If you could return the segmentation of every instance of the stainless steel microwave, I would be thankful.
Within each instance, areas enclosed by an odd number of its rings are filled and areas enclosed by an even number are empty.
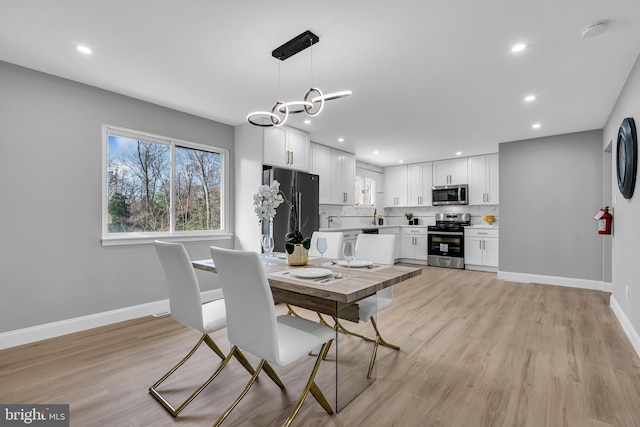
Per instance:
[[[468,185],[464,184],[459,185],[452,185],[436,186],[432,187],[432,206],[449,205],[468,205]]]

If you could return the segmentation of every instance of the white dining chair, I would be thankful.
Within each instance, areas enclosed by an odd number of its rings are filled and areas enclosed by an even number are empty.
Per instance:
[[[272,378],[278,378],[270,363],[280,366],[286,366],[306,355],[312,349],[318,346],[322,346],[306,385],[297,404],[283,426],[289,426],[299,411],[309,391],[329,415],[333,412],[325,397],[315,382],[315,377],[334,337],[334,330],[318,323],[294,316],[285,315],[277,316],[272,295],[264,269],[257,253],[214,247],[210,247],[211,254],[222,284],[227,310],[227,329],[229,339],[233,346],[232,353],[240,348],[261,358],[253,376],[240,394],[213,426],[219,426],[247,393],[263,368],[268,373],[272,370]],[[274,380],[279,386],[285,388],[281,381]]]
[[[326,238],[327,244],[327,249],[324,255],[325,258],[334,259],[340,259],[342,256],[342,250],[343,232],[322,232],[316,231],[312,233],[311,244],[309,251],[309,256],[320,257],[321,255],[317,248],[317,240],[320,236]]]
[[[370,378],[373,370],[377,355],[379,344],[400,351],[400,347],[390,343],[383,339],[379,331],[375,318],[376,314],[392,305],[393,297],[393,287],[388,287],[377,292],[377,294],[363,299],[358,302],[359,310],[359,320],[365,322],[369,320],[374,328],[375,334],[375,340],[347,330],[341,323],[338,323],[339,329],[343,332],[374,342],[373,352],[371,358],[367,377]],[[369,234],[361,234],[357,236],[356,247],[356,259],[366,261],[370,261],[375,264],[392,265],[395,263],[395,235]]]
[[[208,334],[226,327],[226,311],[224,299],[214,300],[203,305],[198,280],[186,250],[182,244],[155,241],[154,246],[163,268],[169,292],[170,313],[175,320],[201,333],[201,337],[189,353],[154,384],[149,388],[149,392],[175,417],[219,374],[233,355],[253,376],[254,371],[249,362],[241,352],[229,353],[226,357]],[[158,391],[158,387],[193,355],[203,342],[223,360],[209,378],[182,403],[175,407]]]

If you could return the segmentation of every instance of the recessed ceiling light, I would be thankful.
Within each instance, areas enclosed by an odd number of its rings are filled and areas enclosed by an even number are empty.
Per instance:
[[[457,156],[463,155],[461,154],[463,153],[459,151],[455,153]]]
[[[374,150],[373,153],[373,154],[377,154],[380,152],[378,150]]]
[[[537,129],[541,127],[541,124],[539,123],[535,123],[530,127],[533,129]]]
[[[344,138],[340,137],[342,138],[338,138],[338,142],[344,142]]]
[[[608,22],[606,21],[600,21],[592,24],[582,29],[581,34],[583,38],[590,38],[595,37],[601,34],[606,30],[608,26]]]
[[[81,45],[77,45],[76,48],[78,51],[84,54],[88,54],[87,55],[92,53],[92,51],[89,47]]]
[[[403,160],[399,160],[398,163],[403,163],[404,161]]]
[[[307,119],[305,120],[304,121],[305,124],[309,124],[312,122],[308,119]]]
[[[524,98],[525,103],[526,102],[531,102],[535,100],[536,98],[536,96],[534,95],[529,95]]]
[[[517,44],[512,47],[511,51],[515,53],[518,52],[523,51],[527,46],[526,44],[522,43],[518,44]]]

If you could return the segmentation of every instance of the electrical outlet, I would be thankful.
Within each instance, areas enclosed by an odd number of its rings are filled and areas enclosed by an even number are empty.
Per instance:
[[[626,300],[629,300],[629,286],[626,286],[625,288],[625,292]]]

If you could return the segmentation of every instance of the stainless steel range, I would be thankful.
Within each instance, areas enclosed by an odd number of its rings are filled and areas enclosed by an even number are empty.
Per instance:
[[[470,213],[437,213],[435,217],[436,221],[436,226],[428,226],[428,253],[427,264],[432,266],[464,269],[464,226],[470,225]]]

